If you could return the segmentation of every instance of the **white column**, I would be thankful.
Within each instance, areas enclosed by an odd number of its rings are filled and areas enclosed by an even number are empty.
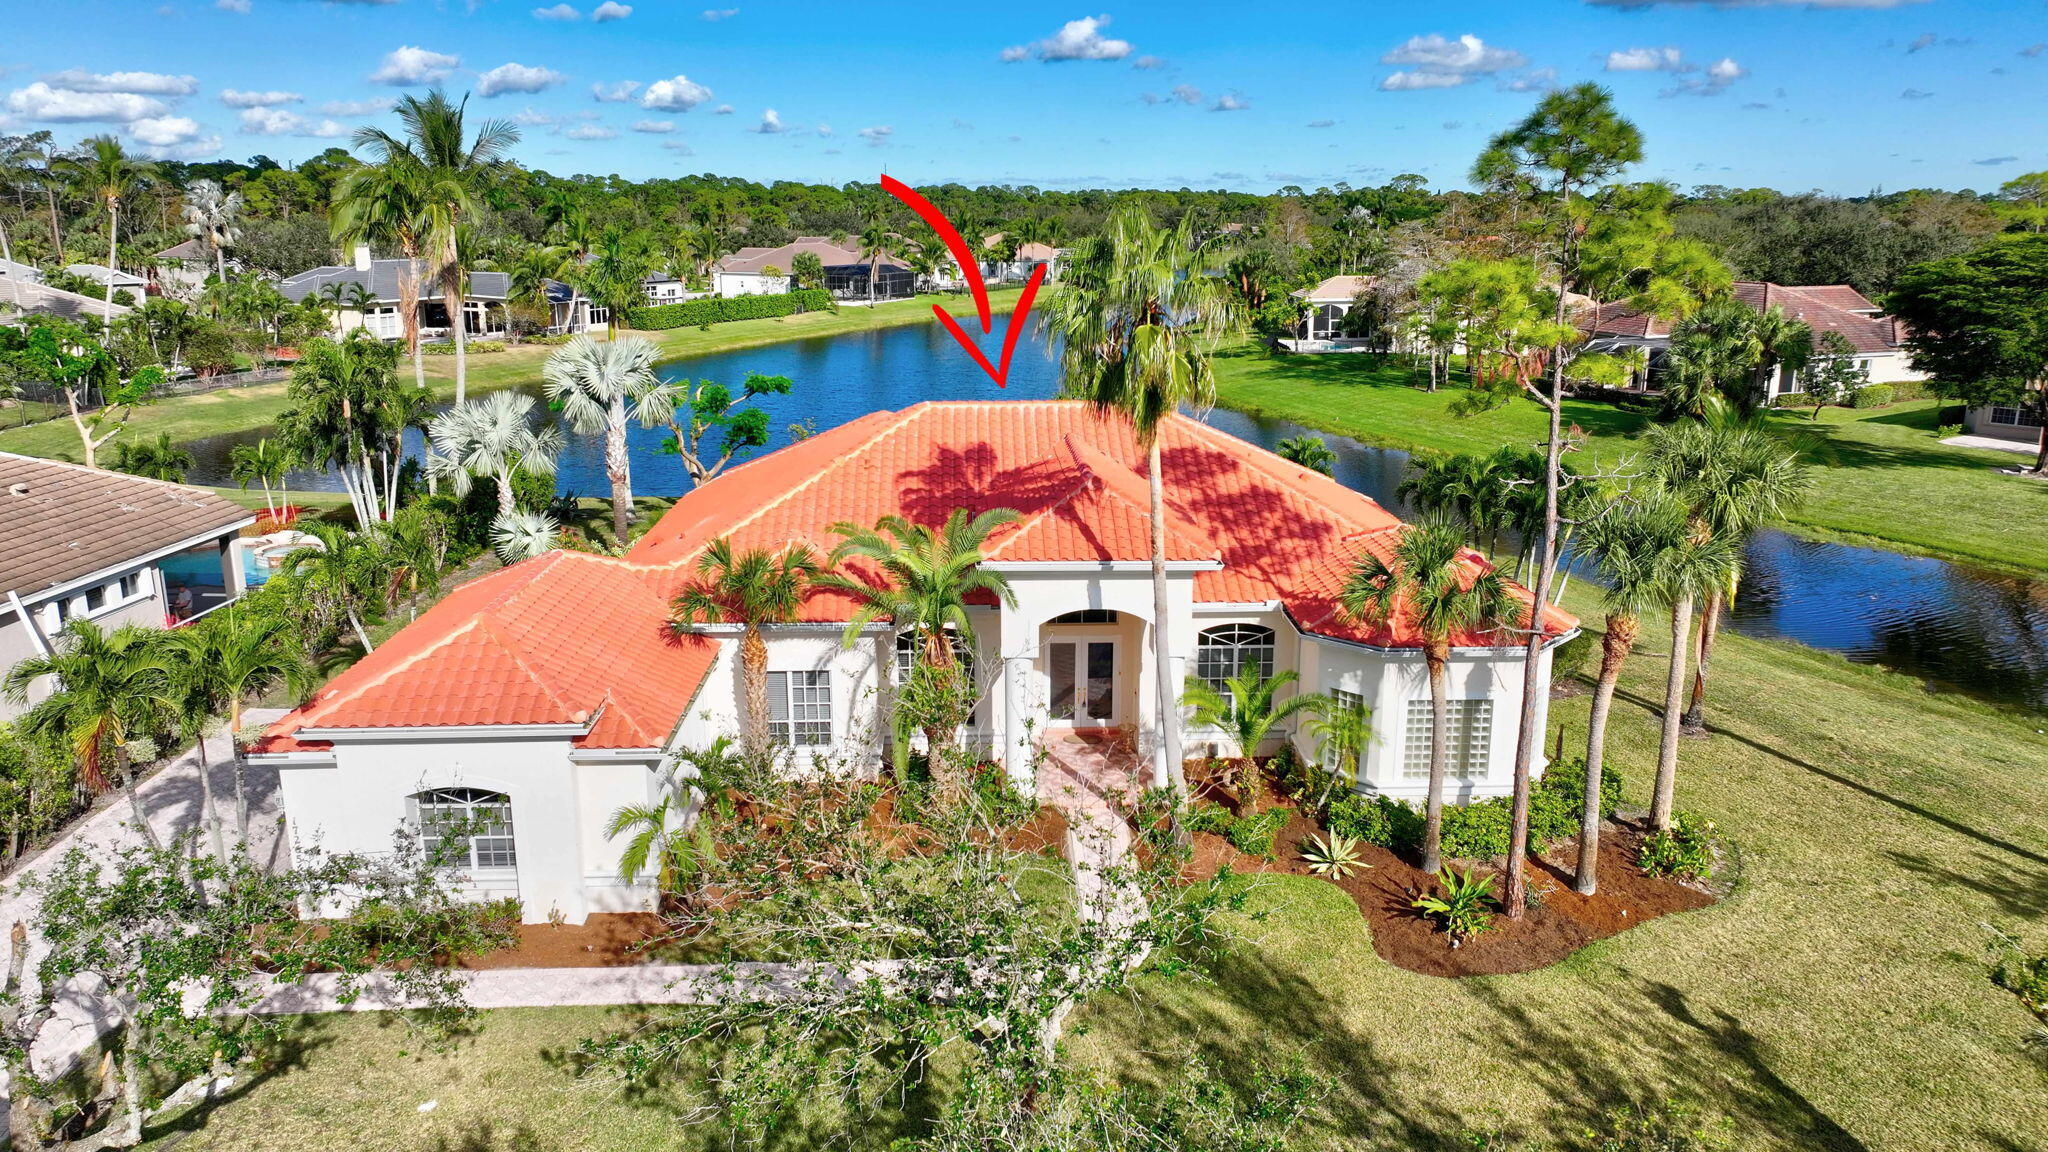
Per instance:
[[[1027,725],[1026,684],[1031,668],[1031,659],[1026,656],[1007,656],[1002,659],[1003,713],[1000,734],[1002,762],[1013,786],[1029,794],[1035,794],[1036,785],[1029,729]]]

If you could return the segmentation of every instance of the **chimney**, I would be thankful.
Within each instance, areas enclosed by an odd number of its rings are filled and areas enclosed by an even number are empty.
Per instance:
[[[366,243],[358,243],[354,245],[353,256],[353,263],[356,270],[366,272],[371,270],[372,257],[370,246]]]

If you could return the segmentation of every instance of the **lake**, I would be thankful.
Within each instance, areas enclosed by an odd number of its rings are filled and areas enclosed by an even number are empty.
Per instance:
[[[1741,634],[1792,640],[2002,703],[2048,711],[2048,583],[1868,547],[1810,541],[1780,531],[1765,531],[1748,548],[1746,574],[1728,625]],[[737,389],[749,372],[789,376],[796,384],[791,394],[756,401],[770,415],[771,449],[791,442],[793,424],[819,432],[877,410],[899,408],[927,399],[1043,399],[1057,393],[1056,371],[1040,343],[1024,338],[1015,353],[1007,389],[999,390],[936,323],[883,329],[695,357],[662,366],[668,378],[714,379]],[[1407,467],[1408,454],[1325,435],[1338,457],[1335,478],[1405,516],[1414,514],[1395,493]],[[630,442],[635,492],[644,495],[675,495],[688,488],[681,462],[658,451],[664,434],[635,427]],[[571,435],[558,468],[558,490],[584,496],[608,495],[599,438]],[[252,431],[188,443],[195,456],[194,483],[227,484],[229,449],[265,434]],[[1220,409],[1209,416],[1210,424],[1268,448],[1306,428]],[[340,483],[328,474],[300,474],[290,480],[297,489],[336,490]],[[999,354],[1000,326],[985,346],[991,360]]]

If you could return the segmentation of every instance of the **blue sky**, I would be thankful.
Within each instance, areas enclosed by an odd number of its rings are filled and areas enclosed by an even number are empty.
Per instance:
[[[1123,3],[1104,9],[1035,4],[814,3],[705,0],[355,0],[12,0],[0,60],[0,131],[52,128],[63,141],[110,129],[160,156],[300,159],[336,142],[392,96],[440,81],[451,93],[474,91],[477,111],[518,119],[525,133],[517,156],[534,167],[640,178],[693,172],[838,183],[888,172],[908,181],[1268,189],[1287,184],[1374,183],[1406,170],[1455,186],[1487,136],[1525,111],[1547,85],[1593,79],[1609,86],[1650,142],[1643,177],[1848,193],[1913,186],[1990,188],[2020,172],[2048,168],[2048,5],[2041,0],[1678,0],[1286,5]]]

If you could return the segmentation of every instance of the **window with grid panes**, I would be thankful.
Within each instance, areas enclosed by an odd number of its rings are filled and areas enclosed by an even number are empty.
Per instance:
[[[516,867],[516,851],[509,798],[503,794],[475,788],[447,788],[427,791],[413,796],[415,815],[422,837],[422,846],[430,857],[449,867],[482,869]]]
[[[1257,665],[1261,677],[1269,677],[1274,673],[1275,655],[1275,633],[1273,629],[1250,624],[1230,624],[1211,628],[1199,633],[1195,674],[1219,691],[1223,691],[1225,682],[1248,661]]]
[[[1448,779],[1482,778],[1487,774],[1491,732],[1491,699],[1453,699],[1446,702],[1448,745],[1446,775]],[[1403,779],[1428,780],[1432,721],[1432,702],[1427,698],[1408,701],[1402,771]]]
[[[780,743],[799,746],[827,746],[832,740],[832,708],[829,671],[769,672],[769,737]]]

